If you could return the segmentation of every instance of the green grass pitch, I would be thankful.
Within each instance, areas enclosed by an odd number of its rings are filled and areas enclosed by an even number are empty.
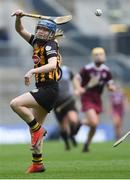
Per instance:
[[[108,178],[117,179],[121,179],[130,178],[130,142],[126,141],[119,146],[115,148],[112,147],[113,142],[105,143],[95,143],[91,145],[91,153],[81,153],[82,147],[81,143],[77,148],[70,149],[72,151],[66,152],[63,148],[63,143],[59,142],[44,142],[44,160],[46,168],[46,171],[42,173],[32,174],[24,174],[31,161],[31,155],[29,149],[29,145],[0,145],[0,178],[13,179],[80,179],[84,178],[85,179],[89,178],[102,179]]]

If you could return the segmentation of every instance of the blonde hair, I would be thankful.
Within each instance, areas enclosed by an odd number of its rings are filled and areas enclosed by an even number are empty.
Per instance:
[[[97,48],[93,48],[92,51],[91,51],[93,56],[98,53],[102,53],[105,54],[105,52],[104,48],[100,47],[95,47]]]

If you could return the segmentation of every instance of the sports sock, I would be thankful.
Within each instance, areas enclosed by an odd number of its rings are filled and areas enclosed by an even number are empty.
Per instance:
[[[68,142],[69,137],[67,131],[63,130],[60,132],[62,138],[65,143],[66,147],[66,149],[70,149],[69,140]]]
[[[32,160],[33,164],[43,164],[43,161],[42,154],[32,154],[33,159]]]
[[[83,150],[81,151],[85,152],[89,152],[89,148],[88,145],[89,147],[88,143],[85,143],[83,147]]]
[[[33,132],[38,131],[41,127],[41,126],[35,119],[29,123],[28,124],[31,130],[31,132]]]
[[[77,143],[74,136],[70,136],[70,139],[74,147],[75,146],[76,148],[77,144]]]
[[[79,122],[75,123],[77,124],[72,123],[71,125],[70,123],[71,134],[72,136],[76,135],[81,126],[81,123]]]

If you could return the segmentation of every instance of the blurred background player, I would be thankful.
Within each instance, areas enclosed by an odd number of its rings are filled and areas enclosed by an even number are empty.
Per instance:
[[[74,136],[77,132],[80,126],[80,124],[74,98],[73,86],[72,85],[73,77],[74,77],[73,73],[70,69],[70,68],[64,65],[61,69],[62,69],[62,77],[60,81],[59,82],[59,95],[54,108],[54,112],[59,123],[60,127],[60,134],[65,144],[65,149],[68,150],[70,149],[69,139],[75,147],[77,144],[75,139]]]
[[[110,96],[110,104],[111,114],[113,118],[114,125],[116,137],[116,139],[119,139],[122,135],[122,128],[124,116],[125,110],[126,110],[128,106],[128,102],[126,97],[123,91],[123,90],[120,85],[116,85],[116,90],[113,92],[111,92],[109,98]]]
[[[58,45],[55,40],[56,25],[53,21],[45,20],[39,20],[35,30],[35,35],[33,35],[24,28],[22,24],[21,19],[23,12],[22,10],[17,10],[15,13],[16,17],[15,26],[16,30],[33,48],[33,54],[32,58],[34,62],[34,68],[28,71],[25,76],[25,85],[29,86],[31,82],[33,75],[35,75],[35,82],[37,88],[29,92],[23,94],[19,96],[12,100],[10,104],[13,111],[19,115],[28,125],[30,129],[31,135],[32,155],[33,161],[32,165],[28,169],[27,173],[31,173],[44,171],[45,169],[43,162],[42,155],[42,145],[43,139],[42,141],[43,135],[47,132],[41,127],[45,119],[47,114],[51,111],[57,98],[58,94],[58,84],[60,64],[60,56],[59,52]]]
[[[90,128],[88,135],[88,138],[84,145],[83,150],[83,152],[88,152],[89,150],[89,146],[96,131],[97,126],[99,123],[99,116],[102,111],[102,103],[101,96],[103,92],[104,86],[106,85],[110,91],[114,91],[115,90],[115,86],[113,81],[111,73],[108,67],[104,64],[106,59],[104,49],[100,47],[96,47],[98,48],[94,48],[92,51],[93,62],[87,65],[83,68],[81,69],[80,73],[75,76],[75,80],[76,92],[77,95],[81,95],[81,99],[82,109],[85,114],[86,118],[83,123],[84,124],[88,125]]]

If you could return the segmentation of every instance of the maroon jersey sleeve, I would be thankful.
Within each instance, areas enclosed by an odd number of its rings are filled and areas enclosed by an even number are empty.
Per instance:
[[[82,84],[80,85],[85,86],[87,84],[90,79],[90,76],[88,71],[85,67],[81,69],[80,74],[82,82]]]
[[[113,78],[111,73],[112,72],[108,71],[107,76],[107,84],[111,83],[112,81],[113,83]]]

